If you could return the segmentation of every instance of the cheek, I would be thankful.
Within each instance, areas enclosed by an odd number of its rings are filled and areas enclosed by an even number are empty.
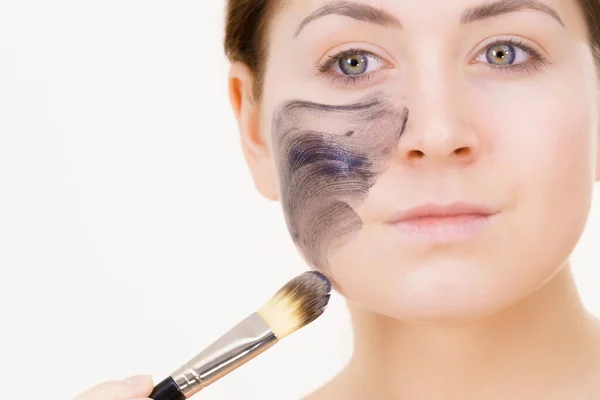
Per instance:
[[[349,204],[350,199],[360,198],[367,192],[375,175],[372,160],[378,155],[358,152],[353,145],[330,134],[301,130],[297,132],[289,132],[281,136],[277,142],[283,206],[286,214],[289,229],[293,239],[303,251],[312,265],[322,269],[326,263],[324,259],[327,248],[340,238],[360,229],[361,221]]]
[[[398,141],[405,125],[407,114],[384,105],[379,101],[368,100],[362,103],[348,106],[332,106],[296,101],[289,102],[276,109],[273,126],[273,146],[280,177],[280,192],[287,223],[293,239],[309,263],[315,268],[327,269],[329,253],[361,229],[363,222],[352,207],[363,200],[387,161],[388,152]]]
[[[525,201],[528,195],[538,197],[542,195],[547,196],[544,203],[560,203],[567,197],[587,194],[593,180],[594,164],[594,136],[592,124],[591,99],[580,95],[587,90],[577,90],[555,86],[541,89],[534,87],[520,91],[518,95],[513,94],[511,102],[499,96],[497,101],[489,100],[481,106],[481,114],[487,117],[478,121],[478,129],[487,139],[494,162],[518,183],[520,194]]]
[[[584,86],[577,87],[577,80],[571,79],[575,86],[566,88],[552,83],[525,88],[516,95],[516,89],[512,89],[512,100],[499,96],[481,103],[481,113],[487,117],[479,120],[477,128],[487,140],[490,163],[499,183],[498,190],[510,190],[508,209],[511,216],[507,234],[514,238],[513,252],[520,255],[520,262],[528,265],[527,273],[514,270],[515,278],[525,280],[528,273],[531,277],[548,275],[555,268],[568,259],[583,231],[591,205],[594,175],[594,131],[591,105],[592,99],[581,94],[587,92]]]

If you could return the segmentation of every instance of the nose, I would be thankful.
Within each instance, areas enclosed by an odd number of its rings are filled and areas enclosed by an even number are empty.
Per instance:
[[[399,153],[403,161],[413,164],[432,163],[442,163],[465,164],[472,163],[478,156],[480,144],[480,138],[470,122],[473,117],[469,112],[468,98],[457,88],[449,89],[447,83],[445,87],[440,81],[437,85],[433,85],[429,84],[416,88],[408,104],[409,116],[405,130],[398,143]]]

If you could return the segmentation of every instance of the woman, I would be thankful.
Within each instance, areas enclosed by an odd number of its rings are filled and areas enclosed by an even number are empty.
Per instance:
[[[581,305],[568,260],[582,233],[589,212],[594,181],[600,179],[600,1],[512,0],[467,0],[257,1],[229,0],[225,48],[232,62],[230,77],[231,102],[238,120],[244,153],[259,191],[268,199],[281,200],[292,237],[308,265],[327,274],[348,301],[355,332],[355,352],[345,371],[307,399],[600,399],[600,323]],[[141,387],[112,383],[91,390],[79,399],[120,397],[125,399],[148,395],[152,383],[146,380]]]

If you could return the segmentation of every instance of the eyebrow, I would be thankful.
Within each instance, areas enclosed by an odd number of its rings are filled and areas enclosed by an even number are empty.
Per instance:
[[[384,9],[375,7],[364,3],[353,1],[333,1],[324,5],[302,20],[292,37],[297,37],[301,32],[305,26],[317,19],[330,15],[339,15],[381,26],[387,27],[402,28],[402,24],[399,18]],[[463,13],[460,20],[462,24],[467,24],[514,12],[526,10],[538,11],[547,14],[558,21],[563,27],[565,25],[559,13],[552,7],[538,0],[501,0],[497,1],[488,1],[480,5],[467,8]]]
[[[539,11],[548,15],[555,19],[564,27],[565,25],[559,14],[554,8],[538,0],[502,0],[495,2],[488,2],[465,10],[461,18],[461,24],[466,24],[490,18],[504,14],[525,10]]]
[[[363,3],[351,1],[335,1],[326,4],[316,10],[310,15],[302,20],[295,32],[294,37],[298,36],[305,26],[317,19],[329,15],[340,15],[382,26],[391,27],[396,27],[400,28],[402,26],[398,18],[389,12],[383,9],[374,7]]]

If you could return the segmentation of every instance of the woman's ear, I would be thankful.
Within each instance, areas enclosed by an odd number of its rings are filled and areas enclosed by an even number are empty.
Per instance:
[[[233,62],[230,68],[229,79],[229,94],[231,105],[237,120],[244,157],[253,177],[255,185],[260,193],[268,199],[275,200],[279,199],[276,182],[277,176],[274,162],[265,133],[261,131],[260,116],[260,103],[254,98],[254,75],[247,65],[241,62]]]

